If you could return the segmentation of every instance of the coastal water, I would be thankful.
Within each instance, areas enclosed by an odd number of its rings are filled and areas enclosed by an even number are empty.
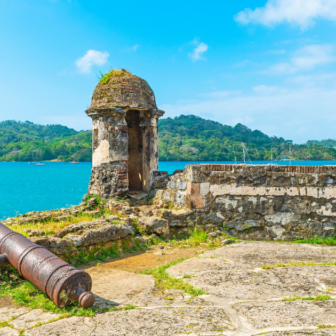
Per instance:
[[[92,166],[91,162],[85,162],[74,165],[67,163],[47,163],[43,166],[37,166],[23,162],[0,162],[0,220],[35,210],[44,210],[59,209],[65,207],[69,207],[80,203],[83,196],[87,191]],[[171,173],[178,169],[183,169],[188,164],[212,163],[217,164],[229,164],[235,162],[190,162],[185,161],[181,162],[159,162],[159,169]],[[331,165],[336,165],[336,161],[292,161],[292,165],[316,166]],[[289,162],[284,161],[274,162],[273,163],[289,165]],[[256,161],[251,164],[264,164],[269,162],[263,161]]]

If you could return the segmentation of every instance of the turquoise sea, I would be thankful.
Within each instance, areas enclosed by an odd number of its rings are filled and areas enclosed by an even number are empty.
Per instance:
[[[37,166],[23,162],[0,162],[0,220],[35,210],[44,210],[59,209],[65,207],[69,207],[80,203],[83,196],[87,190],[92,166],[91,162],[74,165],[67,163],[47,163],[43,166]],[[209,162],[184,162],[160,162],[159,169],[171,173],[177,169],[182,169],[188,164],[212,163],[217,164],[230,164],[235,162]],[[331,165],[336,164],[336,161],[292,161],[292,165],[316,166]],[[273,163],[289,165],[289,163],[284,161],[277,162],[273,161]],[[252,164],[264,164],[269,162],[263,161],[256,161]]]

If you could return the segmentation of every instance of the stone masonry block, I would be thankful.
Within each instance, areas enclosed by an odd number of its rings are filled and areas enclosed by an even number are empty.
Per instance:
[[[191,208],[194,209],[203,209],[205,206],[205,197],[202,195],[191,195],[189,199],[190,199],[191,204]]]
[[[187,194],[190,195],[200,195],[200,183],[196,183],[188,182],[187,185]]]
[[[207,195],[209,193],[210,189],[210,183],[200,183],[200,194],[203,195]]]
[[[185,182],[178,182],[177,184],[177,188],[180,190],[185,190],[187,187],[187,183]]]

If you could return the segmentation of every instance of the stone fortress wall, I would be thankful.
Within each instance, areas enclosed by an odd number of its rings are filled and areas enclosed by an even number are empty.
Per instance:
[[[311,167],[274,165],[220,165],[202,164],[200,165],[187,165],[183,171],[170,176],[164,172],[153,172],[157,187],[156,198],[165,203],[171,203],[175,206],[189,209],[194,212],[187,220],[203,227],[216,225],[221,231],[225,230],[228,235],[238,237],[242,239],[263,240],[283,240],[287,241],[316,236],[324,236],[331,237],[335,234],[336,222],[336,166]],[[188,223],[177,223],[176,226],[182,227]]]

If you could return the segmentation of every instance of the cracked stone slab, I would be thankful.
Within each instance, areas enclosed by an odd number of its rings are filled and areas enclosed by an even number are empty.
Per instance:
[[[322,328],[324,329],[317,330],[313,330],[305,329],[294,331],[293,330],[279,331],[268,332],[264,333],[264,335],[269,336],[305,336],[303,335],[312,336],[336,336],[336,331],[335,329],[327,328]]]
[[[0,328],[0,335],[3,336],[18,336],[19,334],[20,333],[16,330],[12,328],[8,327],[3,327],[5,328]]]
[[[328,262],[336,260],[336,247],[315,246],[303,244],[294,244],[263,242],[242,242],[211,251],[184,261],[167,269],[169,274],[178,278],[188,275],[182,280],[202,289],[208,294],[197,297],[192,297],[182,290],[174,289],[159,291],[154,290],[154,281],[151,276],[128,272],[102,265],[88,270],[93,279],[93,291],[97,299],[97,305],[104,307],[133,304],[140,309],[99,313],[94,318],[82,317],[73,317],[34,327],[40,322],[48,322],[58,315],[35,310],[31,311],[25,308],[8,308],[0,309],[0,319],[6,321],[13,316],[17,318],[10,322],[18,329],[29,328],[23,333],[27,336],[66,336],[155,335],[208,335],[249,336],[263,334],[274,336],[284,335],[290,333],[296,336],[308,335],[317,336],[336,336],[335,329],[317,329],[316,325],[334,326],[336,321],[336,301],[278,301],[282,297],[301,296],[314,296],[328,291],[329,295],[336,294],[336,266],[281,267],[264,270],[259,267],[263,265],[301,261]],[[0,333],[11,332],[17,335],[15,329],[1,328]]]
[[[317,263],[336,261],[336,247],[328,246],[317,246],[306,244],[283,243],[265,242],[250,242],[246,241],[240,243],[228,245],[216,250],[208,251],[203,254],[204,257],[215,257],[235,262],[235,267],[254,268],[269,265],[274,265],[280,263],[297,262],[302,261],[306,262],[313,261]]]
[[[336,334],[336,330],[334,329],[328,328],[324,328],[319,330],[314,330],[304,329],[295,331],[291,330],[277,331],[268,332],[264,333],[264,335],[269,336],[305,336],[303,335],[312,336],[335,336]]]
[[[112,269],[99,267],[86,270],[92,278],[93,284],[92,292],[96,295],[96,299],[95,306],[104,307],[131,304],[139,306],[144,306],[147,304],[148,298],[154,287],[155,283],[151,276]]]
[[[335,316],[336,312],[336,301],[331,300],[325,301],[299,301],[281,301],[265,302],[243,303],[238,303],[233,306],[239,315],[248,321],[254,329],[258,329],[282,327],[305,327],[316,326],[321,324],[328,325],[334,325],[336,320]]]
[[[4,322],[14,317],[15,318],[26,313],[30,311],[32,309],[21,307],[13,308],[9,308],[5,307],[0,309],[0,322]]]
[[[156,307],[160,306],[165,307],[207,307],[214,306],[214,304],[206,298],[192,296],[181,290],[171,289],[166,291],[160,295],[151,295],[150,299],[148,302],[147,307]]]
[[[134,335],[150,336],[169,335],[175,335],[188,333],[191,334],[205,334],[210,332],[216,334],[222,331],[234,330],[230,320],[223,309],[209,308],[198,309],[192,308],[162,308],[158,309],[139,309],[109,313],[98,315],[94,318],[94,322],[97,323],[97,328],[92,332],[91,336]]]
[[[166,270],[168,274],[177,278],[183,278],[183,276],[195,276],[201,273],[210,271],[231,269],[234,265],[226,261],[216,258],[193,257],[195,258],[188,259],[171,267]]]
[[[315,282],[319,284],[322,288],[328,289],[333,292],[336,292],[336,267],[334,266],[318,266],[314,267],[291,267],[287,268],[289,273],[290,269],[293,272],[299,272],[304,273],[313,278],[314,278]]]
[[[192,278],[183,279],[194,286],[202,289],[210,294],[229,300],[266,300],[270,299],[288,297],[296,295],[301,297],[314,296],[322,292],[323,289],[336,290],[336,270],[335,266],[311,266],[307,267],[292,267],[271,269],[259,271],[247,270],[237,269],[239,270],[213,271],[201,274]]]
[[[31,336],[62,336],[66,335],[73,336],[90,336],[95,329],[95,324],[92,318],[84,317],[80,317],[74,316],[69,318],[60,320],[28,330],[24,335]]]
[[[59,314],[56,314],[45,311],[43,311],[39,309],[35,309],[33,310],[32,310],[26,314],[20,316],[11,322],[15,329],[28,329],[34,327],[36,324],[41,323],[45,323],[60,316]]]
[[[195,286],[210,294],[218,296],[230,301],[241,300],[265,300],[274,298],[278,298],[296,295],[308,297],[306,296],[314,295],[318,292],[317,288],[317,284],[312,277],[285,269],[274,271],[270,270],[258,272],[238,270],[234,270],[219,272],[208,272],[195,277],[183,280]]]

